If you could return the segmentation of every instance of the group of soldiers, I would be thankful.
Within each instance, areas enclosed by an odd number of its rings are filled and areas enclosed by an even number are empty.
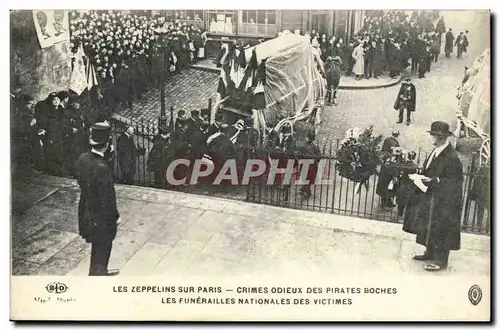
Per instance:
[[[109,116],[117,106],[121,105],[131,107],[134,99],[142,97],[151,83],[159,83],[162,66],[167,77],[180,72],[190,64],[205,57],[204,50],[206,42],[206,31],[202,31],[196,26],[189,26],[184,23],[180,23],[174,18],[168,18],[159,14],[152,16],[146,13],[125,14],[121,11],[106,10],[96,11],[73,11],[70,16],[71,46],[74,53],[81,45],[87,58],[95,68],[101,88],[100,107],[104,117]],[[157,29],[161,29],[162,37],[157,33]]]

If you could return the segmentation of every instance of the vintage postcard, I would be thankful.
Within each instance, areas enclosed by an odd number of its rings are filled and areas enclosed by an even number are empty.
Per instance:
[[[139,10],[52,10],[10,10],[11,199],[11,320],[204,321],[491,321],[491,312],[491,80],[491,13],[487,10],[288,10],[189,9]]]

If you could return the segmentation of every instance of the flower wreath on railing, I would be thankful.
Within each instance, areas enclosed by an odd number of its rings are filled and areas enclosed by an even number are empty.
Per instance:
[[[337,163],[339,175],[352,181],[360,183],[365,183],[373,174],[377,173],[377,166],[380,162],[380,144],[383,138],[382,135],[373,137],[373,126],[368,126],[363,132],[358,128],[352,128],[346,131],[345,137],[341,142],[341,146],[337,153]]]

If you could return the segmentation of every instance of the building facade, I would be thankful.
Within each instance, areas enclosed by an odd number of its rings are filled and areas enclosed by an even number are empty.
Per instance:
[[[169,10],[167,15],[189,25],[196,25],[207,30],[211,39],[270,39],[276,37],[280,31],[287,29],[293,32],[299,30],[303,33],[314,30],[329,37],[334,35],[345,40],[362,28],[364,11],[356,10]]]

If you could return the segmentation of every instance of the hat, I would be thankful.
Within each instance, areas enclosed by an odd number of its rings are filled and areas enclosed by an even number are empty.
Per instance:
[[[397,130],[393,130],[392,132],[392,136],[396,137],[400,135],[400,132]]]
[[[94,124],[93,124],[91,128],[91,134],[89,140],[90,145],[98,145],[103,144],[109,141],[111,130],[111,128],[109,124],[105,122],[99,122]]]
[[[338,56],[334,56],[332,60],[335,62],[339,63],[340,64],[342,63],[341,58]]]
[[[221,121],[221,123],[224,119],[224,116],[221,114],[216,114],[215,117],[215,121]]]
[[[426,131],[432,135],[443,136],[447,136],[454,135],[450,132],[448,123],[447,123],[440,121],[436,121],[431,124],[431,127],[430,131]]]
[[[69,97],[69,93],[66,91],[61,91],[57,93],[57,97],[61,100],[63,100]]]

